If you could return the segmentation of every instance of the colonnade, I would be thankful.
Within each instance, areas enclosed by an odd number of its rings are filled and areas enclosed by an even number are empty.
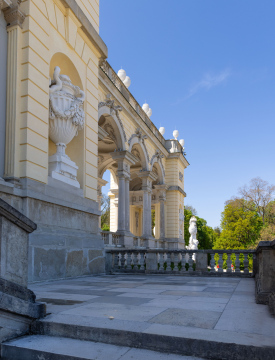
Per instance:
[[[133,154],[127,151],[117,151],[110,154],[117,165],[117,171],[116,175],[118,184],[118,189],[111,189],[112,194],[115,195],[115,202],[117,213],[115,216],[117,223],[116,233],[129,237],[133,237],[133,235],[130,231],[130,179],[131,181],[130,167],[138,161]],[[146,240],[153,239],[152,234],[152,216],[151,212],[152,206],[152,194],[153,190],[152,183],[157,180],[157,175],[152,171],[139,170],[136,174],[141,180],[142,184],[141,190],[136,192],[142,195],[142,200],[139,205],[142,207],[142,233],[141,238]],[[158,195],[159,211],[159,239],[165,239],[165,206],[167,185],[163,184],[153,185]],[[98,202],[101,198],[101,187],[106,184],[105,180],[99,179],[98,184]]]

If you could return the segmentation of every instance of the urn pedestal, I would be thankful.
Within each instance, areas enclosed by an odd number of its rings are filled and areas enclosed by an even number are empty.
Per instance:
[[[80,185],[76,178],[77,174],[78,166],[66,155],[64,150],[64,153],[59,152],[59,148],[55,154],[49,157],[49,176],[53,178],[64,182],[75,187],[80,188]],[[64,149],[65,151],[65,147],[64,145]]]

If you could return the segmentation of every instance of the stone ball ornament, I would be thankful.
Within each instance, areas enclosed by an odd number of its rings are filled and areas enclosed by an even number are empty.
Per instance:
[[[127,87],[128,89],[131,84],[131,80],[129,76],[126,76],[124,81],[123,82],[126,87]]]
[[[119,78],[123,81],[125,80],[126,76],[126,71],[122,69],[120,69],[117,74]]]
[[[49,91],[49,136],[56,146],[56,153],[49,158],[49,175],[61,181],[63,181],[77,187],[81,187],[76,179],[77,171],[78,167],[65,153],[66,146],[71,142],[74,137],[78,135],[78,131],[84,129],[85,115],[83,105],[85,98],[85,93],[77,86],[73,85],[69,77],[70,76],[60,74],[61,69],[57,66],[54,70],[53,78],[50,82]]]
[[[152,109],[150,108],[148,103],[144,103],[142,107],[142,108],[148,117],[151,117],[152,113]]]
[[[185,141],[183,140],[185,139],[180,139],[182,140],[179,140],[180,145],[184,148]]]
[[[165,133],[165,128],[164,127],[160,127],[159,130],[160,133],[163,137]]]
[[[173,133],[173,135],[175,139],[176,141],[179,135],[179,131],[178,130],[174,130]]]
[[[147,113],[149,110],[149,104],[148,103],[144,103],[142,106],[142,108],[146,114],[147,114]]]

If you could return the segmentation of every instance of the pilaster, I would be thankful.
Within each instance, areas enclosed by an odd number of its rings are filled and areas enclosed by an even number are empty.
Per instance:
[[[15,182],[19,175],[19,160],[18,156],[19,136],[19,129],[20,127],[18,123],[20,119],[20,95],[21,83],[18,72],[21,65],[21,46],[20,48],[22,27],[25,16],[19,8],[19,2],[16,2],[17,4],[3,10],[5,19],[7,23],[8,40],[7,63],[7,89],[6,112],[6,137],[5,160],[5,166],[4,179]]]

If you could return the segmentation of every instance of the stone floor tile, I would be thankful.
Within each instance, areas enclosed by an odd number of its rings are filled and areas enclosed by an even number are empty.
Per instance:
[[[169,325],[184,326],[197,327],[207,329],[213,329],[217,322],[220,317],[221,313],[213,311],[190,310],[170,308],[158,315],[153,318],[148,322]]]
[[[121,297],[107,296],[102,296],[91,300],[89,303],[99,303],[114,304],[133,305],[137,306],[140,305],[147,303],[153,299],[149,298],[132,298],[120,296]]]
[[[185,296],[196,297],[207,298],[205,297],[214,298],[216,297],[228,299],[231,297],[231,293],[226,293],[208,292],[205,291],[201,292],[188,291],[184,290],[186,291],[165,291],[160,294],[162,295],[166,295]]]
[[[63,311],[62,314],[73,315],[90,316],[100,318],[109,318],[110,316],[120,320],[137,321],[141,321],[141,322],[150,320],[153,317],[167,309],[167,307],[157,307],[147,306],[148,304],[141,306],[126,305],[118,304],[114,304],[93,303],[77,307]]]
[[[221,312],[225,309],[226,303],[204,302],[199,300],[197,301],[188,301],[186,296],[186,300],[180,300],[182,299],[171,301],[155,299],[150,301],[146,304],[147,306],[158,307],[176,308],[190,310],[195,310],[200,309],[198,310],[213,311]]]
[[[268,336],[274,336],[275,332],[275,319],[270,315],[268,307],[263,304],[263,311],[256,312],[249,309],[243,309],[245,308],[237,309],[231,309],[229,310],[225,309],[215,327],[215,330],[225,330],[237,332],[242,332],[254,334],[258,334]],[[275,341],[275,337],[273,345],[274,347]]]
[[[217,294],[224,292],[227,293],[232,293],[234,292],[234,288],[225,286],[216,287],[212,286],[211,287],[207,287],[202,291],[211,292],[215,292]]]

